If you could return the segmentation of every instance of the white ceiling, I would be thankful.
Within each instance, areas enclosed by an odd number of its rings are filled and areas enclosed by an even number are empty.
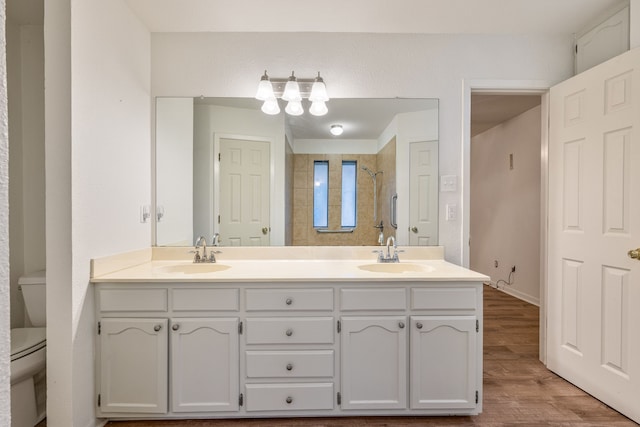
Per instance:
[[[472,137],[494,127],[535,107],[541,103],[541,95],[471,95],[471,135]]]
[[[313,2],[306,0],[273,0],[267,1],[239,0],[124,0],[152,32],[355,32],[378,33],[420,33],[515,34],[541,34],[574,33],[580,31],[598,15],[610,8],[620,4],[626,0],[387,0],[325,0]]]
[[[341,32],[451,34],[455,33],[478,34],[572,34],[586,29],[603,13],[624,3],[628,0],[395,0],[327,0],[312,3],[300,0],[272,0],[268,2],[251,0],[124,0],[151,32]],[[509,96],[473,95],[472,100],[472,135],[477,134],[525,111],[539,103],[539,96]],[[20,24],[43,24],[44,0],[7,0],[7,20]],[[335,99],[330,105],[330,114],[319,127],[337,121],[334,114],[341,110]],[[295,117],[291,125],[302,130],[305,119]],[[304,134],[305,138],[316,138],[316,134]],[[358,135],[364,139],[368,135]]]
[[[374,99],[352,99],[332,99],[327,103],[329,111],[325,116],[317,117],[306,114],[299,116],[284,115],[295,139],[326,139],[333,138],[328,131],[333,123],[343,125],[344,133],[338,139],[376,140],[383,132],[397,114],[438,109],[438,99],[414,99],[402,98]],[[252,98],[196,98],[194,103],[259,110],[262,102]],[[309,107],[306,101],[302,104],[305,109]],[[280,106],[283,110],[286,104],[281,101]]]

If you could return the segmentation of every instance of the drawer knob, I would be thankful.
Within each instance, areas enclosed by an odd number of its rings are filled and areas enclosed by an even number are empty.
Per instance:
[[[289,337],[293,335],[293,330],[291,329],[287,329],[286,332],[286,336],[290,336]]]
[[[178,324],[173,324],[172,326],[172,330],[174,331],[178,331],[180,327],[180,325]]]
[[[162,329],[162,326],[158,324],[159,325],[155,325],[154,327],[154,331],[158,332],[159,331]]]
[[[404,322],[399,322],[399,325],[398,325],[400,329],[403,329],[405,326]]]
[[[286,399],[286,403],[289,404],[291,404],[293,402],[293,398],[290,396],[289,395]]]
[[[418,329],[422,329],[423,325],[422,323],[418,322],[416,325],[416,326]]]
[[[285,302],[286,302],[286,305],[292,305],[293,301],[291,298],[287,298]]]
[[[292,371],[293,367],[294,366],[290,363],[286,365],[286,370],[288,371]]]

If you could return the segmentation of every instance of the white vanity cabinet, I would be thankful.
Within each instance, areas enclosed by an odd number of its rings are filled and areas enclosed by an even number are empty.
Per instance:
[[[167,348],[168,338],[167,329],[168,319],[156,318],[133,319],[129,318],[106,318],[99,321],[100,368],[98,372],[98,381],[100,385],[98,396],[98,405],[104,415],[121,413],[165,414],[167,409],[167,392],[168,386],[167,369],[168,355]]]
[[[97,411],[100,416],[112,418],[139,417],[145,414],[163,415],[188,413],[193,414],[239,411],[239,403],[239,293],[238,289],[221,289],[144,285],[116,285],[106,284],[97,286],[98,329],[97,350]]]
[[[482,410],[482,285],[481,281],[391,280],[279,281],[140,282],[134,283],[101,281],[96,284],[97,321],[96,394],[98,416],[106,418],[205,418],[385,415],[389,416],[426,415],[476,415]]]
[[[245,290],[247,318],[245,336],[245,373],[246,413],[266,412],[288,412],[300,414],[300,411],[329,411],[334,409],[335,353],[334,291],[332,287],[307,287],[249,288]]]
[[[342,317],[341,322],[341,370],[342,374],[341,391],[341,407],[346,410],[363,409],[403,409],[407,407],[407,337],[406,318],[402,316],[373,316],[369,317]]]
[[[239,338],[239,318],[172,318],[170,335],[171,375],[171,411],[176,412],[202,412],[235,411],[239,410],[239,381],[239,352],[238,348]]]

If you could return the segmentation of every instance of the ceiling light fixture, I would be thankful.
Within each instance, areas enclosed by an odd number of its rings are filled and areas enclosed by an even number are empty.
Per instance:
[[[340,136],[343,132],[344,131],[342,125],[338,124],[334,124],[330,126],[330,132],[335,136]]]
[[[291,76],[287,79],[275,79],[269,78],[266,69],[260,80],[255,98],[265,102],[261,108],[264,113],[272,115],[279,114],[280,110],[278,103],[278,97],[287,102],[285,112],[290,115],[297,116],[304,114],[302,102],[303,98],[308,98],[311,103],[309,113],[315,116],[322,116],[328,114],[328,109],[326,103],[329,99],[324,81],[318,71],[318,76],[313,79],[298,79],[292,70]]]

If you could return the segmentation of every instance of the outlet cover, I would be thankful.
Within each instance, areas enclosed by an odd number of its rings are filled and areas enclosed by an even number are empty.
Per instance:
[[[446,220],[449,221],[453,221],[457,220],[457,205],[455,204],[447,204],[446,207]]]
[[[441,176],[441,183],[440,188],[441,192],[455,192],[457,189],[457,176],[455,175],[443,175],[445,176]]]

